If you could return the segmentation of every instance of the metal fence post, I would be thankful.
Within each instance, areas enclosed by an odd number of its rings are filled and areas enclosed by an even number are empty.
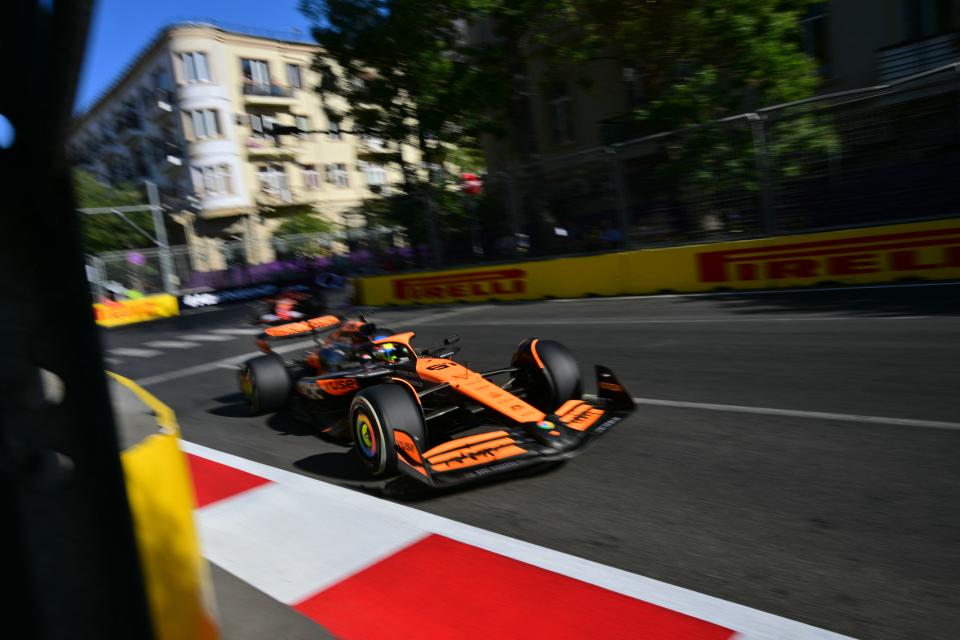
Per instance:
[[[159,251],[161,277],[165,293],[176,295],[177,289],[173,277],[173,264],[168,241],[164,217],[158,194],[157,186],[153,181],[145,181],[148,199],[151,210],[156,241]]]
[[[764,233],[772,235],[777,232],[777,224],[774,207],[772,175],[766,132],[766,122],[765,118],[756,113],[748,113],[746,117],[750,125],[755,154],[755,160],[758,182],[761,219],[761,229]]]
[[[500,171],[497,175],[502,175],[505,179],[508,209],[510,216],[511,230],[514,236],[514,242],[521,232],[522,225],[520,219],[520,202],[515,187],[513,176],[509,173],[505,171]]]
[[[626,187],[622,165],[617,157],[616,149],[608,146],[605,150],[611,163],[611,169],[617,203],[618,225],[623,235],[623,248],[629,248],[631,244],[629,225],[629,209],[627,201]]]

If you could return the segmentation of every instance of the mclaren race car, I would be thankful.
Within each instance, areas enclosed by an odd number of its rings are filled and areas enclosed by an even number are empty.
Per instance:
[[[442,345],[418,350],[411,344],[415,333],[384,330],[362,318],[346,319],[333,316],[322,316],[267,328],[256,340],[264,355],[246,361],[239,370],[239,385],[253,413],[269,413],[288,408],[307,421],[333,415],[339,418],[321,428],[330,436],[350,442],[371,474],[380,477],[401,473],[434,487],[445,487],[549,461],[563,460],[578,454],[589,441],[609,430],[635,409],[631,397],[609,369],[596,365],[598,396],[583,400],[579,368],[571,353],[558,342],[529,338],[519,344],[509,366],[480,373],[451,359],[459,348],[451,346],[460,338],[447,338]],[[295,360],[287,362],[271,349],[273,340],[313,334],[317,345]]]

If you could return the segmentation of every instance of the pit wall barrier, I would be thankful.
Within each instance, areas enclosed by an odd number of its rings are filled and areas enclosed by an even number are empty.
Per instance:
[[[798,287],[822,284],[868,284],[910,280],[960,280],[960,218],[933,221],[719,243],[629,251],[592,256],[563,258],[421,273],[362,278],[357,280],[359,302],[370,306],[520,300],[647,294],[667,292],[698,292]]]
[[[193,515],[195,500],[187,460],[178,443],[180,431],[173,411],[146,391],[127,378],[108,372],[112,378],[135,394],[156,416],[158,431],[121,453],[121,459],[143,572],[155,638],[159,640],[215,640],[220,637],[208,567],[201,553]]]
[[[97,324],[107,327],[136,323],[179,315],[179,308],[177,298],[167,294],[161,294],[141,298],[108,303],[97,303],[93,305]]]

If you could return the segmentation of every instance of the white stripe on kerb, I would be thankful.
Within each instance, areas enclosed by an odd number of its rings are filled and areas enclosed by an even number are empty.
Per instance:
[[[391,519],[374,509],[350,508],[307,486],[267,484],[198,510],[197,518],[205,555],[211,561],[281,602],[294,604],[423,538],[426,534],[422,529]]]
[[[843,636],[811,626],[502,535],[283,470],[184,441],[181,447],[187,452],[272,480],[275,484],[262,487],[199,510],[198,516],[206,548],[210,559],[260,589],[288,603],[311,594],[304,591],[308,583],[333,584],[328,581],[351,566],[366,567],[383,557],[385,549],[408,537],[410,543],[431,532],[737,631],[740,640],[842,640]],[[327,543],[330,539],[340,540],[358,535],[364,544],[349,543],[344,549]],[[310,572],[299,570],[297,562],[309,563]],[[384,536],[384,547],[370,539]],[[254,540],[239,540],[249,533]],[[218,514],[208,519],[207,512]]]

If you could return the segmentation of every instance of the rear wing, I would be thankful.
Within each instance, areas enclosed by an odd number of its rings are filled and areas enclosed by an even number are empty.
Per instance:
[[[267,328],[257,337],[257,343],[261,350],[267,353],[272,353],[268,341],[271,339],[290,338],[332,329],[338,326],[343,322],[342,318],[332,315],[326,315],[300,321],[288,323]]]

